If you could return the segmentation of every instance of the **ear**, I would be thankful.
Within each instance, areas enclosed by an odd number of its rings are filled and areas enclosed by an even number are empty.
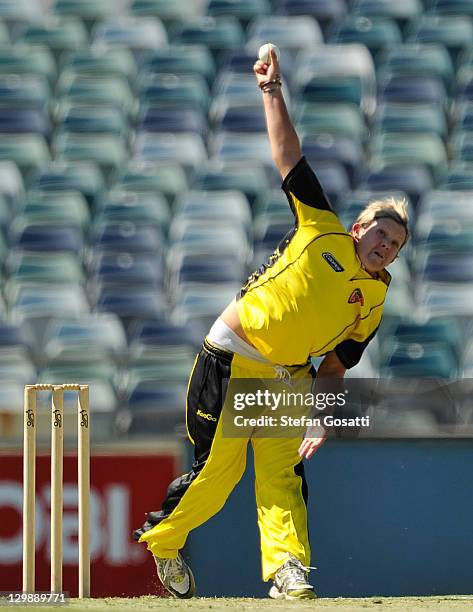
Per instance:
[[[357,241],[358,241],[361,236],[361,232],[363,228],[363,226],[359,223],[354,223],[351,229],[351,233],[356,242]]]

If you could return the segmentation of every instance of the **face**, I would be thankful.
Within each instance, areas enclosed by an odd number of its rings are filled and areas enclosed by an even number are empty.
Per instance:
[[[355,248],[363,266],[369,273],[375,273],[380,271],[391,263],[396,257],[406,238],[406,232],[403,226],[390,218],[380,218],[373,221],[368,227],[364,227],[357,223],[353,225],[351,233],[355,242]]]

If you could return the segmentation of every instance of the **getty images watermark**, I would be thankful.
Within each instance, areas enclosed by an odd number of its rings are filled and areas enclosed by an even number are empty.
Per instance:
[[[350,408],[350,390],[340,381],[331,383],[329,388],[323,382],[316,388],[313,378],[293,380],[290,383],[272,380],[250,379],[231,379],[228,383],[224,406],[223,435],[229,437],[237,437],[251,435],[257,437],[301,437],[307,428],[341,428],[357,429],[370,427],[370,415],[355,413]]]

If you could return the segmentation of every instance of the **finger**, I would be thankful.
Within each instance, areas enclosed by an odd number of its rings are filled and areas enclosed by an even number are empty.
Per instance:
[[[268,69],[268,65],[259,60],[254,64],[253,69],[255,73],[266,75]]]
[[[271,46],[269,50],[269,54],[271,59],[271,63],[273,66],[275,70],[279,71],[279,64],[277,55],[273,47]]]

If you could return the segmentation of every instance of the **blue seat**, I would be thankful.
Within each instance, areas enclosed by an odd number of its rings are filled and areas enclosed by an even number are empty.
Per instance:
[[[325,33],[329,30],[331,26],[338,22],[345,16],[347,9],[345,0],[278,0],[276,4],[276,12],[279,14],[297,16],[309,15],[315,18]]]
[[[432,174],[423,166],[416,164],[404,165],[406,164],[395,164],[393,165],[386,165],[380,169],[372,169],[361,183],[360,187],[378,191],[405,191],[415,208],[420,197],[426,192],[432,189],[433,185]]]
[[[108,2],[108,0],[54,0],[51,10],[55,14],[63,16],[71,16],[80,18],[85,23],[89,26],[97,21],[111,16],[116,14],[119,7]]]
[[[161,291],[155,289],[135,287],[132,292],[127,291],[122,287],[110,287],[106,286],[101,289],[94,308],[94,312],[110,312],[115,314],[120,318],[126,329],[134,319],[148,319],[157,317],[161,317],[165,314],[167,305],[165,297]]]
[[[180,133],[158,133],[147,132],[138,134],[134,143],[134,159],[146,161],[164,162],[168,161],[180,163],[186,170],[190,174],[198,168],[202,166],[207,160],[207,151],[205,145],[201,136],[195,133],[190,132]]]
[[[159,18],[167,25],[184,20],[190,17],[197,16],[198,12],[196,8],[186,0],[174,0],[171,2],[168,0],[132,0],[129,6],[129,10],[133,15],[142,16],[154,16]]]
[[[446,107],[448,101],[447,96],[443,82],[438,78],[430,76],[412,75],[401,75],[397,76],[387,76],[383,81],[379,83],[379,102],[407,103],[419,103],[437,105],[441,107]]]
[[[55,119],[58,125],[58,132],[101,134],[101,133],[114,135],[123,138],[128,136],[128,123],[126,118],[119,108],[109,107],[96,104],[80,104],[66,103],[59,106]]]
[[[86,45],[88,38],[86,29],[82,21],[73,17],[68,17],[45,20],[43,19],[23,25],[15,31],[15,43],[37,44],[46,45],[58,59],[63,52],[75,50]]]
[[[447,48],[454,64],[456,62],[460,54],[472,46],[473,34],[473,22],[471,17],[465,15],[459,16],[429,15],[424,15],[411,23],[406,30],[406,42],[429,43],[438,43],[442,44]]]
[[[289,220],[273,220],[267,217],[266,218],[260,219],[260,221],[255,227],[255,250],[262,252],[264,251],[273,252],[289,231],[293,229],[294,223]]]
[[[221,191],[208,191],[190,190],[179,197],[176,201],[174,206],[175,214],[173,222],[180,218],[187,218],[195,221],[222,222],[227,221],[237,227],[242,227],[250,234],[252,225],[251,211],[248,200],[243,192],[227,190]],[[221,204],[224,200],[228,205],[223,208]]]
[[[309,50],[318,45],[323,44],[323,36],[319,24],[312,16],[265,15],[253,18],[248,26],[247,31],[246,50],[256,54],[260,46],[268,41],[275,43],[282,51],[290,54],[294,54],[298,51],[303,50]]]
[[[244,40],[244,35],[242,27],[240,23],[236,18],[231,16],[217,17],[199,17],[189,22],[185,21],[178,24],[171,30],[170,37],[172,44],[195,44],[206,45],[211,51],[216,61],[221,53],[234,49],[240,48],[243,44]]]
[[[148,225],[156,228],[166,234],[168,228],[171,216],[170,208],[165,196],[158,192],[154,193],[145,192],[140,193],[112,192],[103,198],[97,207],[97,213],[95,217],[95,224],[100,225],[104,222],[130,222],[143,225]]]
[[[125,47],[138,54],[146,50],[152,50],[161,47],[166,47],[168,40],[166,30],[162,22],[157,17],[140,17],[121,16],[117,17],[110,17],[96,24],[93,29],[91,35],[92,46],[103,46],[108,47],[112,46]]]
[[[0,102],[2,106],[27,109],[33,109],[45,112],[50,100],[50,90],[49,85],[45,77],[37,75],[23,75],[15,79],[10,75],[1,74],[0,77]]]
[[[262,166],[258,163],[229,162],[225,163],[210,162],[210,163],[197,170],[195,177],[192,182],[192,188],[202,190],[235,190],[242,191],[248,199],[251,205],[253,205],[257,197],[265,192],[270,186],[267,174]]]
[[[467,15],[473,17],[473,4],[472,0],[430,0],[431,7],[430,9],[432,13],[439,15],[455,15],[460,16]]]
[[[181,425],[185,422],[186,385],[182,383],[166,384],[161,381],[141,381],[133,387],[127,390],[125,397],[125,405],[129,414],[123,422],[127,422],[126,430],[129,435],[161,435],[173,433],[176,426]]]
[[[178,75],[195,74],[203,77],[210,87],[215,77],[215,63],[212,55],[209,49],[205,45],[201,44],[187,45],[183,44],[181,45],[169,45],[168,47],[154,50],[148,55],[144,55],[140,67],[140,74],[174,74]]]
[[[14,249],[21,249],[27,251],[54,252],[71,252],[80,255],[83,248],[83,241],[82,236],[76,227],[39,225],[29,225],[20,229],[10,236],[10,246]]]
[[[458,366],[449,349],[441,345],[431,345],[425,348],[417,342],[412,344],[402,345],[396,349],[394,351],[381,369],[381,374],[385,376],[414,378],[419,377],[449,379],[454,379],[458,370]]]
[[[264,113],[262,106],[233,104],[222,104],[221,109],[213,108],[212,118],[216,128],[222,131],[231,132],[248,132],[252,133],[257,132],[262,132],[266,133],[266,123]]]
[[[18,347],[29,350],[33,347],[34,339],[28,334],[28,330],[16,324],[8,322],[0,322],[0,352],[11,347]]]
[[[329,134],[321,134],[319,135],[308,135],[302,138],[302,150],[307,159],[316,166],[317,160],[326,161],[337,162],[343,165],[348,174],[350,182],[353,188],[357,184],[364,169],[364,154],[360,143],[347,137]]]
[[[369,50],[376,63],[378,57],[384,50],[398,46],[402,41],[402,35],[399,27],[393,19],[388,18],[374,17],[370,18],[363,16],[349,14],[346,18],[335,26],[330,38],[330,42],[342,44],[351,43],[357,43],[364,44]]]
[[[5,108],[0,107],[0,132],[5,133],[35,133],[43,136],[49,138],[51,127],[48,115],[41,110],[31,109]]]
[[[186,191],[188,186],[188,181],[184,170],[180,164],[176,162],[162,162],[139,160],[129,160],[123,167],[119,169],[114,177],[113,185],[114,189],[125,193],[129,192],[133,193],[152,192],[158,191],[166,197],[169,203],[172,203],[177,195]]]
[[[151,288],[159,288],[163,286],[164,274],[163,260],[155,255],[139,254],[125,252],[119,253],[114,253],[99,251],[93,255],[91,263],[89,267],[89,280],[98,286],[139,286]]]
[[[221,255],[217,258],[212,254],[206,255],[202,254],[197,257],[193,254],[184,254],[175,270],[172,278],[170,278],[170,284],[177,289],[184,284],[195,283],[240,283],[244,280],[245,274],[245,268],[231,256],[225,256]]]
[[[178,133],[182,132],[195,133],[201,136],[205,135],[208,129],[206,116],[203,111],[191,108],[164,108],[161,106],[143,105],[141,109],[137,128],[138,132],[171,132]]]
[[[157,254],[162,251],[164,244],[164,240],[162,235],[158,228],[144,225],[139,225],[130,221],[121,223],[112,221],[101,224],[95,229],[93,240],[93,246],[104,251]]]
[[[155,347],[178,346],[183,345],[197,348],[201,342],[200,336],[196,335],[195,331],[191,326],[185,325],[176,325],[165,319],[155,319],[153,320],[142,320],[135,323],[130,329],[130,338],[129,342],[131,351],[134,347],[143,346]]]
[[[423,10],[422,0],[400,0],[396,2],[389,0],[353,0],[351,11],[353,15],[360,15],[371,18],[376,17],[387,17],[395,20],[401,28],[421,14]]]
[[[319,160],[309,157],[309,161],[311,161],[314,169],[323,188],[329,200],[336,210],[340,200],[346,192],[350,190],[351,186],[350,176],[345,167],[341,162],[321,159]]]
[[[130,83],[135,80],[137,68],[135,60],[130,50],[125,48],[97,48],[89,46],[64,55],[61,59],[61,70],[66,71],[70,74],[83,75],[100,75],[115,76],[126,79]]]
[[[411,104],[385,103],[378,106],[375,119],[378,130],[384,132],[395,132],[399,133],[404,132],[431,133],[439,136],[445,141],[448,131],[445,114],[443,110],[436,105],[420,104]]]
[[[75,163],[53,161],[49,164],[40,170],[32,180],[31,189],[34,192],[49,191],[78,191],[84,196],[90,207],[93,207],[97,199],[104,189],[104,181],[103,176],[99,168],[96,164],[89,162],[73,162]]]
[[[465,191],[473,190],[473,164],[469,162],[459,161],[452,161],[447,170],[446,175],[443,180],[439,184],[439,189],[451,190],[452,191],[456,190]]]
[[[271,10],[271,5],[270,0],[208,0],[206,11],[208,15],[215,17],[224,16],[235,16],[245,27],[251,19],[257,16],[270,14]]]
[[[18,44],[14,46],[6,45],[0,47],[0,74],[14,74],[26,76],[33,75],[46,80],[52,87],[57,77],[56,65],[52,54],[48,48],[39,45],[31,46]]]
[[[473,281],[473,257],[468,253],[462,253],[461,255],[457,252],[452,254],[446,253],[434,253],[428,253],[419,272],[419,277],[422,281],[433,282],[454,282],[465,283]]]
[[[425,44],[405,43],[407,44],[398,45],[386,50],[380,55],[377,73],[378,80],[382,81],[389,76],[415,75],[424,77],[429,76],[442,79],[443,83],[449,93],[455,77],[454,70],[451,58],[445,47],[441,44],[429,43]]]
[[[48,324],[43,337],[44,347],[44,356],[48,362],[83,361],[89,361],[101,359],[110,359],[124,364],[127,356],[127,343],[125,334],[120,320],[113,314],[97,314],[73,320],[59,318],[52,321]]]
[[[471,68],[463,72],[462,76],[458,78],[457,83],[456,100],[460,103],[473,101],[473,70]]]
[[[172,108],[186,108],[204,112],[208,109],[209,97],[208,87],[204,77],[198,74],[148,74],[144,73],[139,79],[138,84],[138,98],[141,105],[166,106]]]
[[[27,23],[40,20],[43,16],[43,12],[44,8],[38,3],[27,0],[1,0],[0,5],[0,19],[8,23]]]

